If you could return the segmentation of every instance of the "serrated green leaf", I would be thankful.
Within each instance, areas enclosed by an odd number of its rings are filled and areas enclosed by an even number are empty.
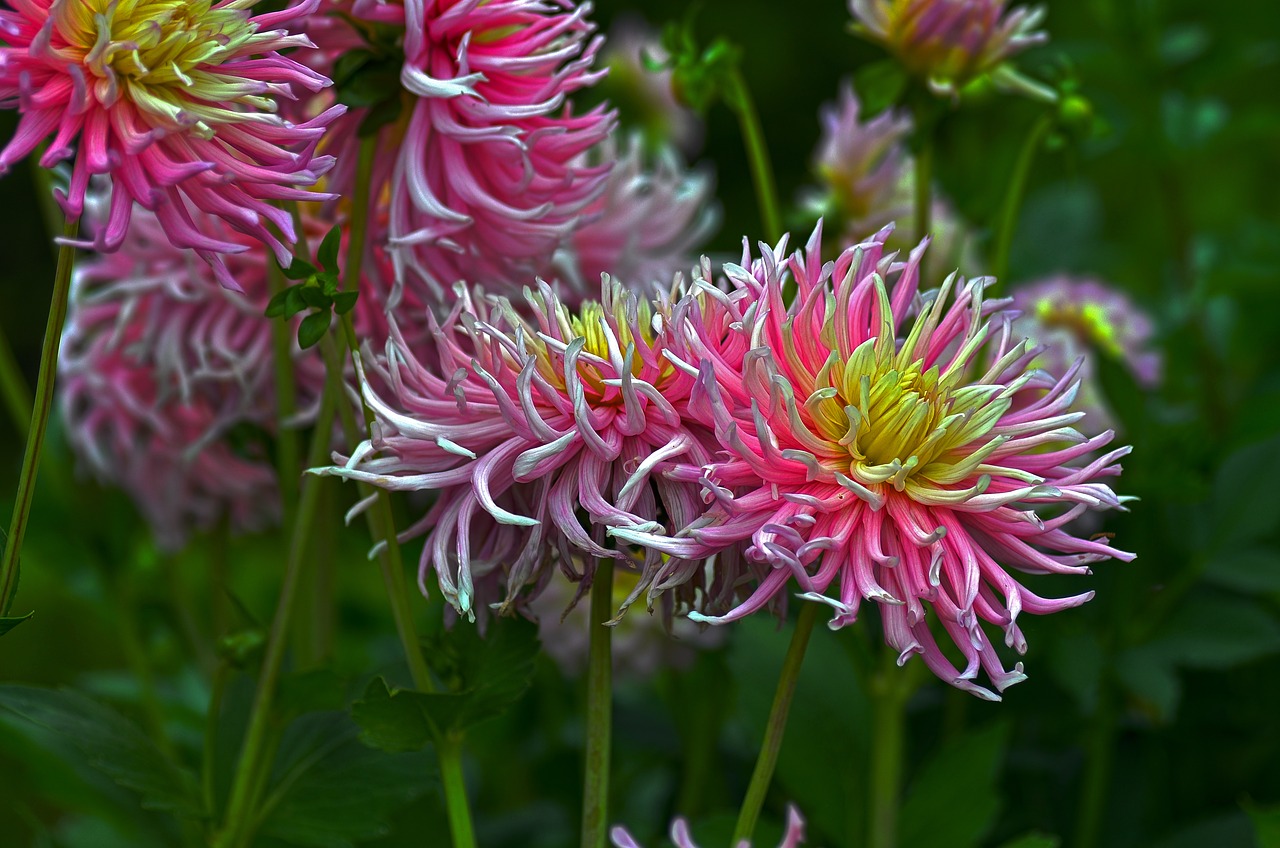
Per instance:
[[[1271,535],[1280,525],[1280,501],[1271,490],[1272,482],[1280,473],[1280,437],[1275,437],[1237,450],[1226,459],[1217,474],[1213,504],[1215,534],[1223,545],[1242,546]]]
[[[290,265],[281,270],[285,277],[292,280],[303,280],[318,273],[318,269],[309,262],[299,257],[295,256]]]
[[[309,713],[291,724],[283,735],[265,797],[266,816],[260,829],[261,835],[303,848],[351,848],[357,843],[388,834],[391,814],[428,791],[433,782],[433,758],[422,754],[386,754],[360,743],[358,727],[342,712]]]
[[[0,617],[0,636],[3,636],[16,627],[29,619],[34,615],[34,611],[28,613],[24,616],[8,616]]]
[[[56,690],[12,684],[0,686],[0,715],[10,720],[16,728],[32,725],[71,740],[90,766],[106,775],[118,784],[140,794],[144,808],[171,812],[196,819],[204,813],[193,774],[164,756],[141,728],[109,707],[70,690]]]
[[[299,325],[297,338],[301,348],[306,349],[314,346],[324,337],[331,323],[332,315],[329,311],[310,314]]]
[[[320,287],[313,285],[303,285],[298,287],[301,298],[307,307],[314,309],[330,309],[332,306],[332,299],[322,291]]]
[[[934,848],[940,844],[938,823],[945,822],[945,844],[950,848],[962,848],[977,845],[995,823],[1000,806],[1000,794],[995,783],[1008,737],[1008,724],[1000,722],[969,732],[944,747],[927,763],[911,783],[899,816],[900,848]]]
[[[285,316],[286,301],[289,289],[286,288],[272,296],[267,305],[264,311],[264,316],[268,318],[276,318]]]
[[[431,741],[433,734],[432,727],[415,701],[409,697],[395,697],[404,693],[391,691],[382,677],[372,680],[362,698],[352,704],[352,717],[361,729],[361,738],[366,744],[389,753],[397,753],[422,750]]]
[[[341,239],[341,226],[334,226],[324,236],[317,253],[318,261],[325,271],[335,275],[338,271],[338,257]]]
[[[854,75],[854,85],[860,104],[860,120],[869,120],[895,104],[905,91],[909,80],[907,75],[900,63],[894,60],[882,60],[863,66]]]
[[[356,305],[358,298],[358,291],[343,291],[338,293],[334,297],[334,308],[338,315],[344,315],[351,311]]]

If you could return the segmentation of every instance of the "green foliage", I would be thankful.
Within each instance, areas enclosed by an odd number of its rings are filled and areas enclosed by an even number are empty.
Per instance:
[[[0,717],[19,729],[33,725],[71,740],[88,765],[102,772],[118,784],[140,794],[142,808],[172,812],[185,817],[198,818],[203,814],[203,805],[195,788],[196,782],[192,774],[166,757],[139,726],[110,708],[73,691],[9,684],[0,686]]]
[[[23,616],[6,616],[0,617],[0,636],[4,635],[19,625],[30,619],[34,614],[34,612],[30,612]]]
[[[442,635],[430,653],[436,674],[450,689],[445,692],[422,692],[390,688],[382,677],[371,681],[362,699],[353,704],[352,714],[368,744],[390,752],[418,750],[431,741],[460,733],[479,723],[502,715],[518,701],[530,684],[539,647],[535,626],[522,618],[498,619],[490,622],[487,637],[481,638],[477,627],[458,626]]]
[[[304,259],[295,256],[289,267],[281,270],[287,279],[303,281],[277,292],[269,301],[264,311],[265,317],[289,319],[306,310],[312,310],[298,325],[297,336],[300,347],[306,349],[318,344],[328,332],[334,312],[342,316],[353,310],[358,298],[358,290],[342,291],[338,256],[341,242],[341,228],[334,225],[323,239],[317,254],[320,269]]]
[[[926,762],[910,785],[899,816],[901,848],[963,848],[977,845],[994,825],[1001,805],[1001,796],[996,782],[1009,735],[1008,723],[998,722],[969,732],[941,748]]]

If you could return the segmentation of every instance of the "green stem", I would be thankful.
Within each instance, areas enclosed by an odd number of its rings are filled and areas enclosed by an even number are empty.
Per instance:
[[[997,282],[1004,281],[1008,273],[1008,264],[1012,241],[1030,170],[1041,143],[1054,125],[1054,116],[1047,114],[1037,120],[1033,125],[1019,153],[1006,193],[996,240],[992,270]]]
[[[205,811],[209,817],[210,824],[216,821],[217,798],[215,773],[218,726],[230,668],[225,662],[219,662],[213,674],[210,698],[204,733],[201,769],[201,780]]]
[[[270,321],[272,332],[275,386],[277,409],[277,432],[276,436],[277,468],[282,509],[283,526],[293,526],[293,511],[297,503],[300,483],[299,450],[298,432],[292,422],[296,414],[296,383],[292,350],[292,327],[287,321],[266,319]],[[271,295],[274,296],[285,289],[284,276],[274,261],[268,263],[268,277]]]
[[[932,232],[932,188],[934,157],[934,145],[931,133],[925,132],[914,159],[914,240],[919,241]],[[928,258],[927,254],[921,261],[919,271],[920,279],[928,280],[925,264]]]
[[[30,513],[47,425],[53,405],[53,393],[62,332],[68,306],[75,253],[75,248],[67,244],[60,244],[56,272],[40,362],[35,398],[11,522],[0,567],[0,615],[8,615],[19,580],[19,560],[27,523]],[[73,240],[78,232],[78,219],[68,219],[65,224],[63,234],[66,239]]]
[[[757,821],[774,774],[786,727],[790,707],[809,640],[822,607],[815,603],[804,603],[801,608],[780,675],[761,748],[734,831],[733,844],[751,840]]]
[[[302,482],[301,493],[279,600],[272,622],[248,726],[234,777],[225,825],[214,841],[215,848],[228,848],[245,844],[251,835],[246,831],[252,821],[260,789],[258,785],[270,728],[276,688],[284,657],[307,543],[320,500],[319,478],[309,477]],[[308,457],[308,467],[322,464],[327,455],[336,407],[342,404],[342,399],[332,385],[326,385]]]
[[[607,835],[612,723],[612,673],[611,644],[612,628],[605,624],[612,617],[613,599],[613,561],[609,559],[598,560],[590,592],[589,630],[589,650],[587,679],[585,777],[584,781],[581,848],[605,848]]]
[[[7,337],[0,328],[0,391],[3,395],[3,401],[18,435],[25,439],[28,435],[32,409],[32,400],[29,386],[17,362]]]
[[[869,848],[896,848],[905,740],[905,704],[913,688],[912,669],[898,669],[892,651],[887,651],[884,667],[870,688],[873,705],[869,815]]]
[[[460,736],[451,736],[447,739],[438,741],[436,745],[448,818],[453,841],[454,848],[474,848],[476,842],[466,790],[462,762],[462,740]]]
[[[768,239],[773,240],[782,236],[782,229],[777,190],[771,162],[760,119],[742,73],[735,69],[730,78],[730,85],[725,101],[737,116],[743,136],[763,225]]]
[[[1115,716],[1109,692],[1109,682],[1105,677],[1100,690],[1099,706],[1091,724],[1088,742],[1087,759],[1077,823],[1075,845],[1079,848],[1094,848],[1098,843],[1103,816],[1106,810],[1108,791],[1115,744]]]

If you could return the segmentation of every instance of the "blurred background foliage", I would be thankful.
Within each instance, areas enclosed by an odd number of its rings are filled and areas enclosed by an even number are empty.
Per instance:
[[[1045,27],[1052,41],[1024,55],[1019,65],[1041,79],[1072,75],[1095,107],[1101,133],[1039,154],[1016,230],[1007,287],[1060,270],[1101,277],[1128,293],[1154,316],[1166,365],[1163,386],[1144,393],[1118,368],[1104,370],[1105,393],[1134,449],[1119,489],[1142,500],[1104,526],[1137,561],[1101,564],[1092,577],[1029,583],[1049,594],[1097,589],[1086,607],[1028,623],[1030,680],[988,705],[921,677],[909,701],[901,847],[1280,846],[1280,324],[1280,34],[1273,0],[1050,0]],[[25,555],[19,610],[37,613],[0,643],[0,844],[76,848],[180,844],[184,803],[224,792],[253,684],[251,673],[213,674],[215,637],[234,636],[222,652],[252,672],[255,642],[274,605],[284,549],[277,538],[206,536],[175,558],[157,555],[129,502],[77,475],[58,433],[52,433]],[[384,755],[362,744],[346,710],[374,674],[406,678],[363,526],[339,524],[354,491],[326,482],[330,567],[317,568],[320,604],[300,629],[284,702],[292,714],[277,757],[272,808],[260,845],[446,845],[447,829],[427,754]],[[724,649],[703,653],[692,667],[618,686],[613,817],[656,846],[673,813],[691,815],[704,846],[725,844],[759,744],[788,633],[759,617],[734,626]],[[865,829],[877,624],[871,614],[861,627],[814,634],[758,845],[773,845],[788,800],[802,805],[814,846],[859,846]],[[811,175],[819,106],[834,99],[840,82],[883,54],[848,34],[844,3],[705,0],[696,21],[700,38],[726,37],[744,49],[743,71],[761,114],[792,229],[811,227],[795,201]],[[540,656],[527,694],[468,738],[468,773],[484,847],[556,848],[575,843],[582,739],[581,687]],[[945,116],[938,131],[937,180],[960,214],[989,239],[1018,153],[1043,106],[996,95]],[[29,375],[35,368],[53,261],[30,172],[20,168],[0,182],[5,331]],[[724,222],[710,249],[728,257],[761,229],[736,122],[723,105],[711,109],[703,159],[714,164]],[[597,0],[601,31],[625,12],[659,25],[688,13],[684,0]],[[0,492],[10,499],[23,441],[1,416]],[[214,685],[225,690],[215,734],[207,734],[205,716]],[[426,631],[439,630],[440,600],[418,607]],[[76,689],[32,700],[29,684]],[[338,638],[326,644],[324,616],[335,616]],[[197,772],[207,745],[216,768]],[[223,572],[231,592],[212,588]]]

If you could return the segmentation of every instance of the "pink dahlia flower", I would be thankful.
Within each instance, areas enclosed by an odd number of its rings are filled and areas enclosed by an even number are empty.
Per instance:
[[[364,396],[378,419],[371,440],[361,444],[344,465],[319,471],[395,490],[439,490],[438,498],[424,518],[405,531],[406,538],[429,532],[419,575],[422,588],[433,569],[446,599],[461,613],[473,616],[477,605],[522,603],[521,589],[530,585],[535,596],[552,576],[542,565],[557,551],[561,569],[586,590],[598,557],[625,558],[623,553],[602,546],[608,527],[630,527],[653,532],[683,526],[703,511],[697,484],[670,481],[660,472],[678,458],[698,465],[711,461],[711,433],[685,421],[679,410],[694,381],[666,360],[670,307],[663,301],[653,307],[608,278],[601,285],[601,299],[572,314],[545,283],[526,295],[531,318],[524,318],[509,301],[458,288],[458,301],[440,326],[428,314],[437,348],[429,359],[406,344],[394,327],[385,359],[374,367],[391,390],[384,395],[364,382]],[[650,583],[663,561],[656,552],[647,552],[636,595]]]
[[[810,192],[805,204],[819,216],[841,220],[840,238],[846,243],[858,243],[895,221],[905,222],[890,235],[890,248],[908,250],[925,236],[914,231],[915,165],[905,143],[913,128],[909,115],[890,109],[869,120],[862,119],[861,104],[851,84],[845,82],[836,103],[823,108],[821,119],[823,131],[815,156],[815,170],[821,181],[821,190]],[[975,265],[970,234],[950,205],[934,190],[931,215],[932,258],[946,268],[969,268]]]
[[[848,0],[859,32],[886,47],[913,74],[926,80],[935,91],[951,94],[980,75],[993,71],[1015,54],[1028,47],[1046,41],[1047,35],[1035,30],[1045,14],[1041,8],[1020,8],[1006,13],[1007,0]]]
[[[1031,573],[1086,574],[1089,564],[1110,558],[1132,559],[1102,539],[1077,539],[1068,528],[1085,510],[1121,507],[1123,501],[1106,484],[1128,447],[1101,453],[1112,433],[1086,438],[1072,427],[1084,414],[1071,411],[1079,374],[1073,369],[1058,377],[1028,367],[1041,351],[1014,333],[1006,301],[983,301],[984,278],[967,282],[953,273],[937,291],[919,292],[919,266],[927,243],[922,243],[905,262],[883,249],[888,232],[844,251],[834,263],[821,262],[819,226],[806,249],[787,258],[784,242],[746,268],[728,265],[729,292],[715,292],[703,281],[697,320],[677,329],[687,372],[698,376],[689,409],[714,428],[726,458],[705,467],[682,467],[669,474],[675,479],[702,478],[713,503],[707,515],[673,538],[625,527],[612,534],[687,558],[743,544],[747,559],[767,568],[748,598],[721,616],[693,613],[695,621],[732,622],[766,605],[794,584],[803,598],[833,607],[833,629],[854,622],[865,599],[877,602],[886,640],[904,663],[915,653],[943,680],[987,699],[999,697],[974,681],[982,669],[998,691],[1024,678],[1020,664],[1007,671],[982,623],[1001,627],[1007,647],[1026,651],[1019,615],[1052,613],[1086,602],[1092,591],[1059,600],[1043,599],[1017,582],[1008,567]],[[943,651],[925,614],[931,608],[955,650]]]
[[[696,253],[718,224],[718,211],[713,202],[714,179],[704,170],[687,171],[678,153],[666,146],[657,153],[651,170],[646,167],[643,142],[634,135],[620,156],[615,138],[608,139],[593,153],[593,161],[613,164],[605,192],[587,210],[559,259],[566,279],[566,291],[589,292],[597,287],[602,273],[607,273],[633,287],[645,287],[652,283],[667,288],[678,271],[688,272],[696,262]]]
[[[73,157],[69,189],[58,198],[69,218],[81,216],[91,176],[109,174],[112,186],[107,222],[95,232],[94,248],[113,252],[124,242],[134,202],[155,213],[167,238],[177,247],[193,249],[213,266],[223,286],[238,287],[222,256],[246,251],[248,246],[197,224],[202,215],[218,219],[270,246],[284,265],[295,235],[289,215],[277,208],[273,201],[321,198],[307,190],[332,164],[331,158],[312,155],[327,125],[344,110],[337,106],[304,123],[292,124],[275,115],[278,100],[296,97],[296,89],[316,91],[330,82],[279,51],[312,46],[306,37],[282,29],[314,7],[316,0],[254,17],[240,0],[181,2],[174,0],[91,2],[84,0],[17,0],[0,15],[0,102],[21,112],[17,133],[0,154],[0,174],[52,136],[39,164],[46,167]]]
[[[1122,292],[1097,280],[1058,276],[1028,284],[1013,291],[1013,304],[1022,314],[1014,323],[1015,331],[1043,345],[1046,349],[1035,365],[1057,373],[1066,372],[1079,358],[1080,392],[1076,407],[1089,412],[1081,426],[1097,433],[1112,426],[1112,418],[1097,382],[1096,359],[1100,354],[1118,361],[1129,370],[1140,387],[1152,388],[1160,383],[1162,368],[1161,355],[1151,348],[1153,326],[1149,317]]]
[[[587,17],[592,5],[558,0],[434,0],[411,4],[358,0],[349,9],[357,27],[375,23],[404,31],[396,46],[375,45],[375,50],[404,50],[400,81],[408,97],[402,118],[381,130],[380,146],[397,151],[392,164],[375,169],[374,193],[390,192],[389,237],[397,267],[397,282],[413,281],[439,297],[457,281],[512,288],[548,271],[554,251],[570,236],[582,213],[603,190],[609,164],[587,165],[582,155],[609,135],[615,119],[603,106],[576,115],[568,101],[571,94],[597,81],[604,72],[590,69],[601,42]],[[330,62],[361,45],[364,35],[329,21],[321,41]],[[355,129],[369,111],[361,108],[349,115],[331,151],[354,164]],[[332,188],[342,192],[355,172],[346,167]]]
[[[798,848],[804,844],[805,839],[803,819],[795,807],[788,807],[786,830],[778,848]],[[669,835],[670,840],[678,848],[698,848],[691,835],[687,821],[678,817],[672,824]],[[614,827],[611,831],[610,836],[615,848],[643,848],[623,827]],[[751,848],[750,841],[742,840],[733,848]]]

